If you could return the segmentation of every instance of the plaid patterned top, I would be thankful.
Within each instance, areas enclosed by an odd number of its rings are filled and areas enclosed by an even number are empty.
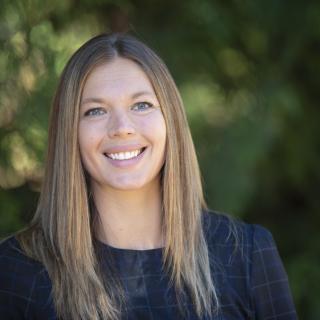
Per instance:
[[[293,320],[297,318],[285,271],[272,236],[265,228],[236,221],[232,224],[230,219],[223,215],[211,212],[203,214],[203,224],[206,238],[208,245],[212,276],[216,286],[221,305],[220,312],[209,317],[203,317],[202,320],[239,320],[243,319],[268,320]],[[99,243],[103,260],[107,261],[112,256],[127,298],[127,309],[123,314],[122,319],[132,320],[155,319],[197,319],[188,295],[185,302],[183,316],[179,314],[174,289],[170,287],[168,277],[162,270],[162,249],[134,250],[113,248],[105,244]],[[1,243],[0,248],[0,319],[57,319],[51,296],[51,282],[43,265],[25,256],[20,250],[16,239],[12,237]],[[238,233],[239,250],[235,250],[234,239],[230,230],[231,225],[237,229]]]

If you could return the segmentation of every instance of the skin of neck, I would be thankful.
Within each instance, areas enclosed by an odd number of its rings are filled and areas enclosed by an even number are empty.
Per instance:
[[[160,180],[158,177],[156,180],[141,188],[136,190],[121,190],[106,188],[94,183],[92,185],[92,190],[95,203],[99,216],[94,227],[96,233],[96,237],[101,241],[113,247],[118,248],[138,250],[144,250],[164,247],[162,227],[162,200],[161,193]]]

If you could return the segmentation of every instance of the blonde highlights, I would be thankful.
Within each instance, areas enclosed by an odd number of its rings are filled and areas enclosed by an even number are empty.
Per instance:
[[[183,303],[182,298],[186,289],[189,293],[198,315],[212,315],[217,309],[219,304],[211,275],[207,246],[202,227],[202,211],[205,207],[198,164],[191,136],[181,98],[173,80],[165,65],[153,51],[131,36],[118,34],[97,36],[85,43],[71,58],[63,72],[55,97],[51,113],[46,171],[36,214],[29,228],[18,234],[17,237],[26,253],[42,263],[46,267],[53,285],[53,297],[58,317],[69,319],[120,319],[122,306],[125,306],[124,293],[119,283],[101,272],[93,231],[93,223],[95,212],[91,209],[94,205],[89,196],[90,191],[81,161],[78,142],[79,106],[83,87],[90,72],[97,66],[110,61],[117,56],[129,59],[137,63],[145,72],[153,86],[163,112],[167,129],[167,146],[165,162],[162,173],[162,193],[164,218],[163,229],[165,244],[163,259],[165,269],[176,289],[178,301]]]

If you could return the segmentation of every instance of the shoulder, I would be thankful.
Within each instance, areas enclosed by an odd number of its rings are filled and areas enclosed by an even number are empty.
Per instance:
[[[44,269],[43,265],[35,260],[29,257],[25,254],[16,238],[12,236],[0,242],[0,273],[1,275],[6,272],[14,273],[18,273],[25,276],[31,276],[38,273]]]
[[[270,231],[261,225],[246,223],[238,219],[227,214],[213,211],[205,211],[203,214],[203,225],[205,237],[207,242],[209,251],[216,261],[223,265],[230,267],[234,266],[238,270],[242,270],[246,277],[250,276],[252,267],[264,261],[259,261],[259,257],[262,259],[272,258],[279,261],[279,254],[273,237]]]
[[[289,316],[288,319],[297,319],[287,276],[274,239],[270,231],[264,227],[256,224],[249,224],[227,215],[211,211],[208,211],[203,214],[204,229],[208,247],[210,260],[213,267],[213,273],[217,274],[216,282],[222,291],[222,296],[226,304],[238,304],[242,305],[244,309],[249,310],[251,315],[255,315],[257,319],[261,319],[268,318],[273,319],[284,312]]]
[[[243,248],[244,247],[253,249],[254,245],[260,248],[272,247],[275,246],[273,237],[270,231],[261,225],[246,223],[225,213],[216,212],[216,211],[209,210],[203,212],[203,227],[209,246],[226,246]]]
[[[6,315],[9,319],[31,318],[35,317],[35,312],[37,304],[42,300],[39,297],[39,288],[47,288],[46,293],[50,291],[50,283],[44,266],[39,262],[25,255],[16,238],[12,236],[0,242],[0,313]]]

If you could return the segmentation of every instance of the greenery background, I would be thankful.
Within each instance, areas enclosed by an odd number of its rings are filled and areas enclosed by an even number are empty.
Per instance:
[[[43,167],[43,162],[46,145],[49,107],[59,75],[69,56],[91,36],[104,31],[131,31],[157,51],[167,63],[181,91],[186,107],[203,175],[207,200],[211,208],[233,214],[248,222],[262,224],[272,231],[288,273],[296,305],[301,319],[320,319],[320,275],[319,192],[320,172],[319,167],[320,139],[319,131],[320,71],[320,1],[241,0],[221,1],[199,0],[130,0],[111,1],[105,0],[53,0],[49,1],[31,0],[1,0],[0,21],[0,237],[4,237],[20,228],[30,220],[35,209]]]

